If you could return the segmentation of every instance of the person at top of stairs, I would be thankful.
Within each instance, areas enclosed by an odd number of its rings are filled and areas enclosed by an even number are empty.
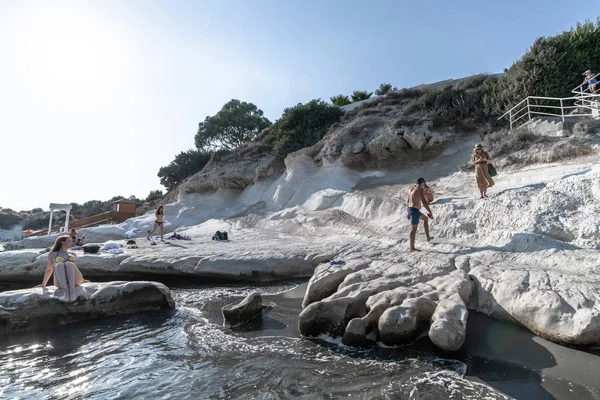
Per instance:
[[[585,78],[583,83],[588,83],[588,88],[591,94],[595,94],[596,86],[597,85],[597,81],[592,72],[592,71],[588,69],[588,70],[584,72],[584,74]]]

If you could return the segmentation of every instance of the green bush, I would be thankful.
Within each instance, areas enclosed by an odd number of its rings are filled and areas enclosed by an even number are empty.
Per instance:
[[[159,199],[163,197],[163,192],[160,190],[153,190],[155,191],[150,191],[149,195],[146,197],[145,201],[147,202],[151,202]]]
[[[373,92],[363,91],[354,91],[352,95],[351,96],[352,102],[356,102],[368,99],[373,95]]]
[[[340,94],[341,95],[337,95],[330,98],[332,104],[339,107],[347,105],[352,103],[352,102],[349,98],[349,96]]]
[[[211,158],[212,153],[199,150],[189,150],[184,152],[179,153],[172,162],[168,165],[159,169],[158,176],[160,178],[160,182],[167,190],[171,190],[181,183],[186,178],[196,173],[201,171]]]
[[[379,87],[375,92],[375,93],[377,96],[381,96],[386,94],[391,91],[398,91],[398,88],[396,87],[392,87],[392,85],[388,83],[381,83]]]
[[[0,229],[4,229],[6,230],[10,229],[14,227],[20,223],[21,219],[18,215],[10,213],[0,213]]]
[[[232,99],[222,107],[222,108],[215,116],[207,116],[204,121],[199,123],[198,131],[195,137],[195,142],[197,149],[207,152],[222,148],[227,149],[234,149],[255,138],[258,133],[271,124],[269,120],[265,117],[262,110],[258,109],[256,105]]]
[[[30,217],[23,220],[23,230],[27,230],[29,229],[36,230],[43,229],[48,227],[49,219],[49,213],[46,215],[39,215]],[[64,217],[63,220],[64,223]]]
[[[343,113],[338,107],[332,106],[320,100],[313,100],[305,104],[298,104],[297,106],[285,109],[281,118],[277,120],[271,128],[270,143],[271,147],[278,158],[283,159],[290,153],[306,147],[312,146],[322,139],[330,126],[339,120]]]

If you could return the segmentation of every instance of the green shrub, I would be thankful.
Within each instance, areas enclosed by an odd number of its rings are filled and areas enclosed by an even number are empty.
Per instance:
[[[337,95],[330,98],[332,104],[339,107],[347,105],[352,103],[352,102],[349,98],[349,96],[340,94],[341,95]]]
[[[368,99],[373,95],[373,92],[363,91],[354,91],[352,95],[351,96],[352,102],[356,102]]]
[[[320,100],[311,100],[310,102],[285,109],[281,118],[277,120],[271,128],[270,143],[271,147],[278,158],[283,159],[290,153],[306,147],[312,146],[322,139],[330,126],[339,120],[343,113],[338,107],[332,106]]]
[[[171,190],[181,183],[184,179],[196,173],[201,171],[211,158],[212,153],[199,150],[187,150],[189,151],[179,153],[172,162],[168,165],[159,169],[158,176],[160,178],[160,182],[167,190]]]
[[[259,109],[254,104],[232,99],[222,107],[222,108],[215,116],[207,116],[204,121],[199,123],[198,131],[195,137],[195,142],[197,149],[205,152],[222,148],[227,149],[234,149],[255,138],[257,134],[271,124],[269,120],[265,117],[263,111]]]
[[[160,190],[153,190],[155,191],[150,191],[149,195],[146,197],[145,201],[147,202],[151,202],[159,199],[163,197],[163,192]]]
[[[4,229],[6,230],[10,229],[14,227],[20,223],[21,219],[18,215],[10,213],[0,213],[0,229]]]
[[[377,96],[381,96],[386,94],[391,91],[396,91],[399,89],[396,87],[392,87],[392,85],[388,83],[381,83],[379,87],[375,92],[375,93]]]
[[[46,215],[39,215],[32,217],[26,218],[28,219],[23,220],[23,230],[27,230],[29,229],[36,230],[43,229],[48,227],[49,219],[49,213]],[[63,221],[64,223],[64,216]]]

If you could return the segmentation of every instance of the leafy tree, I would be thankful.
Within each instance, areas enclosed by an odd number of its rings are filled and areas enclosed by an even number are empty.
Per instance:
[[[368,99],[373,95],[373,92],[361,91],[354,91],[351,97],[352,98],[352,102],[356,102]]]
[[[310,102],[285,109],[281,118],[277,120],[271,128],[271,146],[278,158],[283,159],[290,153],[306,147],[312,146],[322,139],[331,125],[339,120],[343,112],[340,108],[328,104],[320,100],[311,100]]]
[[[212,153],[193,149],[178,154],[173,161],[166,166],[160,168],[158,174],[161,183],[167,190],[171,190],[181,183],[186,178],[196,173],[201,171],[211,158]]]
[[[142,200],[138,198],[134,195],[132,195],[128,197],[127,200],[132,201],[138,203],[142,203]]]
[[[151,202],[159,199],[163,197],[163,192],[160,190],[153,190],[155,191],[151,191],[145,200],[147,202]]]
[[[239,147],[256,136],[261,130],[271,125],[270,121],[263,115],[263,111],[257,108],[255,104],[243,102],[233,99],[224,105],[220,111],[215,115],[211,117],[207,116],[205,120],[199,123],[198,131],[195,137],[195,142],[197,149],[207,152],[221,148],[232,149]]]
[[[13,214],[16,212],[12,209],[8,208],[4,208],[3,210],[2,208],[2,213],[7,214]]]
[[[85,216],[89,216],[101,213],[108,210],[105,210],[104,202],[103,202],[99,200],[91,200],[86,202],[82,205],[84,210],[84,214]],[[109,202],[114,201],[115,197],[114,196],[113,199],[109,200]],[[121,196],[116,196],[116,197],[120,197]]]
[[[376,96],[380,96],[384,95],[390,91],[396,91],[399,89],[396,87],[392,87],[392,85],[388,83],[381,83],[379,87],[375,92]]]
[[[330,98],[331,101],[334,105],[339,107],[347,105],[352,103],[349,98],[349,96],[340,94],[341,95],[337,95]]]
[[[43,212],[43,209],[41,208],[35,208],[31,210],[31,213],[39,213]]]

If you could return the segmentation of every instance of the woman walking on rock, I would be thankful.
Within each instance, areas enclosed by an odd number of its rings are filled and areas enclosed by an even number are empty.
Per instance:
[[[487,189],[493,186],[494,182],[489,172],[489,164],[491,163],[491,159],[488,153],[484,151],[482,144],[477,144],[474,149],[471,162],[475,166],[476,180],[480,193],[480,198],[488,197],[487,194]]]
[[[161,241],[163,241],[164,229],[163,225],[164,225],[163,219],[164,217],[163,208],[162,204],[161,206],[159,206],[155,214],[156,219],[152,230],[148,232],[147,239],[150,240],[150,236],[159,228],[160,228]]]

